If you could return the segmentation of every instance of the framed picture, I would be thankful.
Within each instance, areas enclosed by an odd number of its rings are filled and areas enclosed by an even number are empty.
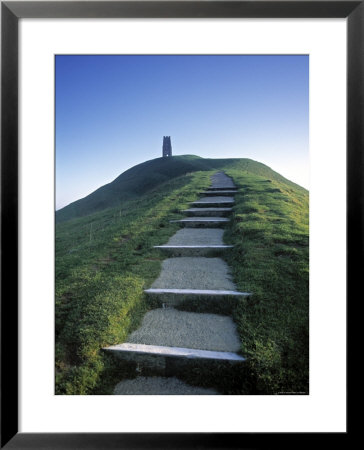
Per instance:
[[[140,448],[151,446],[162,448],[235,448],[258,447],[275,438],[283,445],[292,446],[299,433],[302,440],[327,438],[327,433],[336,433],[335,439],[347,439],[346,417],[346,303],[356,290],[362,269],[362,251],[363,149],[363,29],[364,7],[361,1],[254,1],[200,1],[25,2],[10,1],[1,3],[2,59],[1,170],[2,198],[1,415],[1,445],[5,448]],[[303,312],[292,327],[307,338],[293,369],[280,374],[280,381],[290,373],[302,380],[306,377],[307,389],[283,390],[272,386],[276,379],[250,391],[221,387],[224,396],[195,399],[196,395],[149,396],[137,395],[111,396],[90,379],[96,372],[68,369],[70,358],[59,357],[55,389],[52,360],[55,345],[59,354],[64,355],[65,348],[54,337],[54,253],[54,173],[65,161],[59,157],[56,164],[51,142],[61,149],[56,137],[64,134],[63,123],[77,122],[77,114],[87,115],[87,110],[75,111],[76,103],[69,106],[62,123],[62,100],[66,87],[75,99],[84,86],[103,79],[105,66],[113,75],[109,81],[118,74],[125,84],[145,73],[148,79],[169,88],[168,82],[154,67],[167,67],[164,72],[183,79],[199,70],[202,84],[185,85],[185,101],[193,99],[187,89],[206,90],[204,66],[220,77],[220,84],[245,82],[242,74],[250,69],[252,58],[262,71],[255,73],[270,80],[294,69],[296,80],[302,75],[303,109],[308,118],[308,70],[310,86],[310,335],[303,333]],[[272,364],[274,341],[261,348],[257,337],[256,346],[262,352],[258,364]],[[83,239],[91,249],[97,232],[106,228],[87,222]],[[173,137],[163,136],[163,159],[175,158]],[[63,206],[83,196],[60,201],[55,220],[74,213]],[[105,98],[113,95],[98,84],[100,98],[93,104],[107,112]],[[337,352],[341,363],[331,381],[326,365],[332,364]],[[67,289],[60,289],[63,306],[57,320],[69,310]],[[268,192],[281,192],[274,178],[255,181],[270,183]],[[277,258],[286,257],[287,248],[282,240],[274,253]],[[299,130],[291,121],[292,139],[287,145],[300,141]],[[150,94],[143,79],[139,85],[139,98],[144,99]],[[226,181],[215,186],[225,186],[222,197],[234,191],[236,186]],[[286,100],[282,90],[273,100],[283,108]],[[136,279],[131,279],[132,288],[119,284],[116,289],[139,290]],[[96,275],[108,261],[98,256]],[[308,338],[310,342],[310,384],[307,370]],[[300,267],[296,255],[290,253],[291,267]],[[264,96],[264,83],[250,96]],[[79,70],[83,73],[82,81],[69,78]],[[57,237],[65,240],[71,230],[65,228]],[[108,115],[99,126],[112,128]],[[132,239],[129,234],[122,232],[122,244]],[[65,258],[65,270],[72,270],[70,259]],[[141,253],[144,245],[141,241],[133,251]],[[155,225],[164,229],[166,217]],[[240,210],[239,220],[245,220],[245,210]],[[128,68],[118,72],[116,62]],[[77,381],[77,389],[73,389],[70,376]],[[121,427],[117,411],[122,404]],[[276,73],[272,58],[280,62]],[[261,219],[259,208],[250,210]],[[153,255],[143,255],[152,265]],[[330,390],[336,388],[335,405]],[[161,90],[154,91],[168,103]],[[249,110],[245,117],[254,117],[254,110]],[[249,49],[240,43],[251,40]],[[90,97],[90,91],[84,90],[83,98]],[[71,160],[78,172],[83,168]],[[255,115],[264,121],[262,110]],[[323,419],[324,410],[333,412]],[[204,186],[202,177],[195,186]],[[96,357],[91,364],[102,364]],[[88,78],[92,71],[98,77]],[[39,375],[31,374],[33,366]],[[277,302],[277,311],[284,303]]]

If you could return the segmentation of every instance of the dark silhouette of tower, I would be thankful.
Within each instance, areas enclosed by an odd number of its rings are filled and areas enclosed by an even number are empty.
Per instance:
[[[170,136],[163,136],[163,157],[171,157],[172,155],[171,139]]]

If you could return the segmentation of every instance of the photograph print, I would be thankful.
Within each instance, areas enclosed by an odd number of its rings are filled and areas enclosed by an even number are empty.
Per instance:
[[[55,246],[55,395],[309,395],[309,55],[55,55],[55,143],[56,165]]]

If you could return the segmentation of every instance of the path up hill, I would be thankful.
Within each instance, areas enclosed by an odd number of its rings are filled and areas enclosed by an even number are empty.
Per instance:
[[[194,155],[182,155],[169,158],[157,158],[137,165],[124,172],[113,181],[101,187],[87,196],[70,204],[56,212],[56,222],[61,222],[84,216],[112,207],[120,206],[125,201],[140,197],[151,192],[170,180],[191,172],[233,169],[266,177],[271,180],[283,181],[295,188],[303,189],[283,177],[265,165],[247,158],[215,159],[201,158]]]
[[[56,227],[56,296],[55,315],[56,395],[111,394],[116,384],[135,375],[134,367],[121,363],[101,349],[126,343],[129,336],[143,325],[143,318],[149,311],[160,309],[168,314],[168,308],[162,308],[155,289],[163,289],[164,303],[183,300],[177,307],[187,313],[215,314],[230,313],[240,339],[242,355],[249,363],[247,383],[242,386],[220,375],[217,380],[225,394],[275,394],[285,392],[308,393],[308,240],[308,192],[285,179],[264,165],[245,159],[206,160],[185,155],[162,163],[169,165],[189,162],[195,169],[181,176],[165,172],[169,179],[127,200],[120,206],[112,207],[59,223]],[[233,312],[220,308],[219,298],[201,300],[201,295],[183,299],[184,293],[165,292],[167,288],[174,289],[176,285],[164,284],[165,276],[154,285],[163,270],[164,260],[184,259],[188,257],[194,258],[197,267],[203,269],[200,258],[222,259],[230,269],[236,292],[252,292],[253,296],[229,297],[226,306],[233,305]],[[211,187],[210,177],[217,172],[224,172],[236,184],[235,205],[221,206],[231,194],[222,195],[226,186]],[[146,176],[150,167],[162,160],[154,160],[133,168],[136,178],[128,180],[136,186]],[[209,218],[229,219],[223,226],[224,233],[221,237],[220,224],[205,226]],[[196,385],[200,371],[185,371],[189,378],[183,381]],[[164,342],[140,342],[134,334],[137,345],[160,345]],[[220,205],[210,206],[206,201],[220,196]],[[187,342],[165,342],[175,348],[187,346]],[[186,218],[201,222],[198,227],[192,227]],[[166,315],[164,325],[167,330],[172,318]],[[226,166],[222,169],[204,170],[210,166]],[[233,286],[214,286],[210,287],[232,290]],[[125,173],[118,178],[128,186]],[[194,284],[192,289],[211,290]],[[206,202],[202,205],[194,204],[204,198]],[[203,275],[198,274],[202,282],[208,279]],[[186,286],[181,284],[176,287],[183,290]],[[206,245],[221,247],[207,249]],[[193,317],[183,313],[182,318]]]

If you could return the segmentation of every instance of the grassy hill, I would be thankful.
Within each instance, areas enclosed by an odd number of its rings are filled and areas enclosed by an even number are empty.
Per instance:
[[[101,187],[86,197],[76,201],[56,212],[56,221],[60,222],[94,213],[101,210],[123,204],[125,201],[137,198],[157,188],[166,182],[180,176],[197,171],[206,171],[234,167],[244,171],[252,172],[258,175],[264,176],[279,180],[284,180],[284,178],[263,164],[254,161],[249,159],[207,159],[192,155],[183,155],[170,158],[157,158],[135,166],[124,172],[112,182]],[[286,182],[290,183],[287,179]]]
[[[231,222],[225,234],[227,243],[234,243],[235,247],[227,257],[228,264],[232,267],[235,281],[240,289],[254,291],[254,297],[240,301],[233,315],[241,337],[243,353],[249,357],[249,382],[242,386],[226,387],[233,393],[274,394],[278,392],[308,392],[308,192],[260,163],[247,159],[204,159],[188,155],[165,160],[161,158],[138,165],[118,177],[115,181],[57,213],[59,222],[56,226],[56,393],[61,394],[108,394],[115,383],[129,374],[127,364],[123,374],[113,360],[100,352],[100,347],[122,342],[133,329],[138,326],[144,314],[152,305],[147,304],[143,292],[158,276],[164,256],[151,247],[166,242],[179,228],[169,219],[181,217],[179,211],[198,198],[198,192],[210,185],[209,177],[216,169],[223,170],[232,177],[239,188]]]

